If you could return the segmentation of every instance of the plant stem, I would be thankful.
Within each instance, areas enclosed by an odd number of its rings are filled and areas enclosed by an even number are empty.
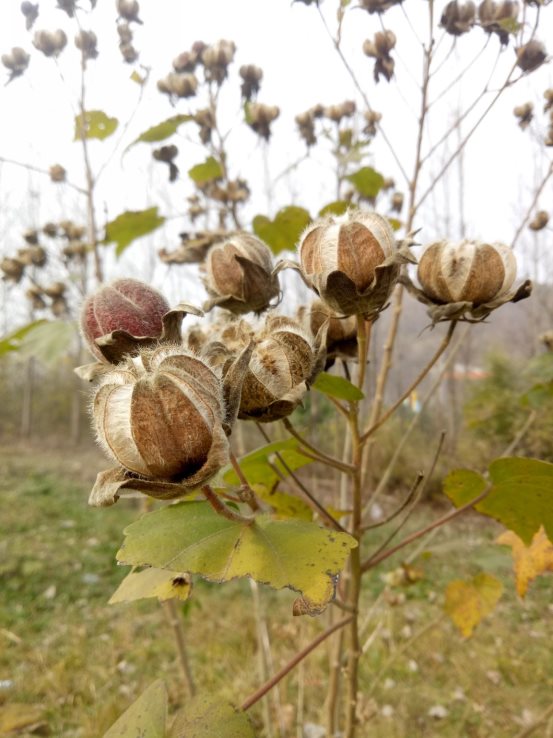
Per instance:
[[[353,469],[350,465],[345,463],[334,457],[329,456],[305,439],[294,427],[288,418],[284,418],[282,422],[290,434],[297,439],[304,448],[300,448],[301,453],[305,455],[305,449],[311,452],[310,458],[337,469],[345,473],[352,473]]]
[[[412,542],[425,535],[434,529],[443,525],[449,522],[472,508],[486,497],[489,493],[492,485],[488,485],[484,491],[478,496],[461,507],[454,510],[441,517],[419,530],[409,535],[394,547],[374,556],[370,558],[362,564],[362,571],[364,572],[374,567],[400,550]]]
[[[551,704],[531,725],[525,728],[514,737],[517,738],[527,738],[530,736],[552,716],[553,716],[553,704]]]
[[[184,682],[190,697],[194,696],[196,692],[195,685],[188,657],[182,620],[173,599],[170,599],[161,603],[169,625],[172,627],[176,642],[178,655]]]
[[[353,617],[348,617],[331,626],[322,633],[303,649],[293,657],[294,658],[282,668],[270,679],[244,701],[241,707],[241,711],[246,711],[263,697],[295,667],[300,662],[320,644],[334,632],[350,623]]]
[[[202,488],[207,500],[215,512],[228,520],[236,523],[251,524],[254,522],[254,518],[244,516],[236,512],[223,503],[211,488],[209,485],[204,485]]]

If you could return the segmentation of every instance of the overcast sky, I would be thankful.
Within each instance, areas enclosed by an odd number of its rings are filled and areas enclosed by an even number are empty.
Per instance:
[[[317,103],[332,104],[351,98],[362,104],[351,80],[337,56],[315,8],[283,0],[141,0],[142,26],[133,25],[140,62],[152,69],[142,103],[126,133],[128,142],[151,125],[196,105],[185,100],[174,107],[156,89],[155,82],[171,70],[171,60],[198,39],[211,43],[221,38],[234,39],[238,49],[233,75],[242,63],[255,63],[265,70],[259,101],[279,105],[282,113],[273,128],[272,144],[267,147],[248,129],[239,125],[242,117],[236,78],[223,101],[232,175],[248,178],[254,194],[245,214],[250,218],[257,213],[271,214],[292,202],[315,212],[335,196],[335,179],[327,157],[316,147],[299,172],[279,179],[277,187],[266,187],[289,163],[300,158],[306,149],[295,133],[294,116]],[[0,53],[20,45],[33,53],[26,75],[0,89],[0,155],[46,168],[59,161],[67,170],[70,181],[84,183],[80,145],[72,142],[78,86],[79,53],[74,46],[75,25],[53,0],[40,0],[40,15],[33,30],[64,28],[70,40],[58,63],[46,59],[32,48],[32,34],[26,33],[19,0],[2,0],[0,15]],[[550,65],[546,65],[507,91],[473,139],[464,158],[464,213],[468,236],[509,242],[551,157],[552,149],[538,149],[537,140],[546,130],[542,92],[553,84]],[[362,42],[381,28],[379,17],[356,8],[347,12],[343,33],[343,48],[374,108],[383,113],[383,123],[394,150],[407,172],[412,173],[423,53],[417,36],[426,37],[428,3],[424,0],[406,0],[404,7],[413,27],[407,24],[404,12],[396,6],[382,17],[383,25],[397,33],[396,80],[374,84],[371,60],[362,54]],[[99,222],[105,222],[126,209],[138,210],[156,204],[167,217],[182,212],[185,197],[193,192],[185,171],[206,157],[203,149],[195,142],[196,128],[182,126],[179,137],[181,180],[166,186],[166,168],[152,164],[149,145],[138,145],[121,160],[117,154],[101,181],[98,192]],[[443,36],[436,53],[438,62],[448,56],[429,88],[432,101],[478,52],[479,60],[430,112],[423,151],[449,127],[458,110],[467,108],[485,88],[491,66],[496,66],[489,90],[498,89],[516,58],[511,43],[498,58],[498,38],[489,38],[477,27],[457,41],[451,54],[451,36]],[[65,185],[54,187],[46,178],[9,165],[0,166],[0,254],[11,254],[20,246],[19,234],[23,226],[39,226],[48,220],[85,217],[83,200]],[[89,13],[89,0],[81,0],[81,25],[98,33],[100,58],[89,63],[87,108],[102,110],[124,123],[137,104],[138,86],[129,79],[133,68],[121,62],[116,29],[115,0],[98,0],[95,12]],[[417,220],[423,242],[447,235],[459,235],[458,168],[452,167],[450,177],[429,201]],[[147,242],[134,244],[113,269],[114,273],[148,274],[152,249],[176,246],[178,232],[191,226],[182,219],[172,219]],[[405,189],[398,167],[383,141],[377,137],[366,161]],[[536,106],[536,120],[529,131],[520,131],[512,113],[513,106],[532,100]],[[457,143],[452,139],[448,148],[441,148],[421,176],[421,193]],[[118,134],[103,142],[90,142],[94,168],[103,164]],[[553,39],[553,11],[544,8],[538,39]],[[461,135],[468,131],[493,95],[486,95],[462,124]],[[321,5],[330,26],[334,25],[336,1],[327,0]],[[540,200],[540,207],[551,211],[551,185]],[[159,283],[167,276],[166,267],[157,267],[153,279]],[[445,3],[436,3],[438,18]]]

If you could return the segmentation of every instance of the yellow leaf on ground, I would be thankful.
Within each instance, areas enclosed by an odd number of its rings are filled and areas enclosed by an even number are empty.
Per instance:
[[[40,722],[44,713],[44,709],[33,704],[13,703],[0,707],[0,736],[7,735],[12,735],[24,729],[29,729],[36,725]]]
[[[448,584],[445,594],[445,610],[464,637],[470,637],[474,629],[486,616],[492,612],[501,596],[503,589],[501,582],[494,577],[485,573],[481,573],[469,580],[454,580]]]
[[[507,531],[498,537],[496,542],[502,545],[511,546],[512,550],[517,593],[523,599],[527,591],[529,583],[541,574],[548,572],[553,572],[553,545],[547,536],[542,526],[534,536],[530,545],[526,546],[520,537],[512,531]]]

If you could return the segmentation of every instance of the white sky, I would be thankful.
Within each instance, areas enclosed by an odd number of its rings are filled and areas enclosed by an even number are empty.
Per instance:
[[[130,142],[142,131],[172,115],[199,107],[193,98],[174,107],[156,90],[155,82],[171,70],[171,60],[198,39],[211,43],[221,38],[234,39],[238,49],[230,86],[224,99],[225,121],[222,127],[229,131],[230,175],[249,178],[254,193],[244,219],[247,223],[255,213],[274,214],[280,207],[294,203],[315,212],[335,196],[335,178],[327,156],[317,146],[299,172],[284,178],[268,193],[267,184],[306,150],[295,134],[294,116],[317,103],[332,104],[359,98],[326,33],[315,8],[283,0],[141,0],[142,26],[133,25],[140,62],[152,68],[144,99],[125,137]],[[26,33],[19,0],[2,0],[0,8],[0,53],[18,45],[32,52],[31,65],[23,77],[0,89],[0,155],[46,168],[59,161],[67,170],[70,181],[84,183],[80,144],[72,142],[78,82],[79,53],[74,46],[75,25],[53,0],[40,0],[40,15],[34,30],[64,28],[70,40],[57,65],[32,49],[32,34]],[[528,205],[533,190],[549,163],[553,149],[538,149],[536,139],[546,131],[546,116],[542,113],[544,89],[553,85],[551,66],[546,65],[508,90],[467,147],[463,204],[468,236],[509,242]],[[381,28],[379,17],[355,8],[346,14],[343,48],[376,110],[382,112],[384,128],[408,174],[412,172],[420,94],[417,84],[422,66],[421,48],[400,7],[391,9],[381,20],[398,35],[395,82],[374,84],[371,61],[361,51],[363,41]],[[157,204],[166,217],[184,212],[185,197],[194,191],[185,171],[207,156],[196,140],[196,126],[184,124],[174,142],[179,144],[181,179],[173,185],[166,185],[167,168],[151,162],[150,145],[138,144],[121,162],[118,154],[102,177],[98,192],[98,221],[105,222],[126,209],[137,210]],[[42,225],[46,220],[84,219],[84,204],[70,188],[51,185],[48,178],[3,164],[0,168],[0,254],[12,254],[21,244],[19,234],[24,227]],[[132,67],[121,62],[115,22],[115,0],[98,0],[96,11],[88,14],[89,0],[80,0],[82,28],[95,30],[99,38],[99,58],[89,63],[87,109],[100,109],[124,122],[135,106],[139,87],[129,79]],[[478,62],[429,114],[423,151],[451,124],[457,108],[465,109],[483,89],[500,44],[492,36]],[[273,127],[271,146],[264,146],[242,121],[236,71],[245,62],[263,67],[264,75],[259,101],[279,105],[282,113]],[[444,235],[459,236],[458,168],[452,167],[450,179],[427,202],[417,221],[423,243]],[[111,270],[113,274],[148,275],[156,248],[177,246],[179,231],[191,228],[184,219],[172,219],[150,239],[137,242]],[[484,45],[486,35],[477,27],[461,38],[429,89],[431,101]],[[404,189],[396,164],[379,136],[366,161]],[[428,3],[424,0],[406,0],[405,8],[418,35],[425,35]],[[512,114],[513,107],[531,99],[536,105],[534,130],[520,131]],[[499,87],[515,59],[511,43],[498,60],[490,89]],[[117,133],[110,140],[90,143],[94,167],[101,165],[117,139]],[[421,175],[421,193],[448,154],[443,147]],[[545,8],[538,37],[545,42],[553,38],[553,13]],[[196,279],[174,269],[169,277],[174,291],[178,280],[194,291]],[[466,133],[489,100],[490,95],[482,99],[462,126]],[[334,24],[336,0],[325,0],[322,6],[330,26]],[[443,37],[436,56],[442,59],[451,46],[451,36]],[[167,267],[157,266],[152,280],[159,285],[167,278]],[[545,252],[551,229],[529,247]],[[552,213],[550,185],[538,205]],[[436,3],[438,20],[445,3]]]

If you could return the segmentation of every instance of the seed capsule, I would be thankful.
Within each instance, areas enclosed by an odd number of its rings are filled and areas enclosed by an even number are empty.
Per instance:
[[[375,315],[383,308],[399,276],[399,263],[412,259],[403,249],[399,249],[388,221],[377,213],[358,211],[351,211],[342,216],[323,219],[309,226],[300,240],[299,253],[302,274],[307,284],[315,290],[331,309],[341,315],[351,315],[356,314]]]
[[[252,311],[259,313],[268,308],[272,299],[279,295],[279,279],[272,274],[273,266],[271,251],[261,240],[249,234],[241,232],[222,243],[212,246],[208,252],[205,265],[205,287],[212,298],[203,308],[207,310],[217,305],[238,314]]]

